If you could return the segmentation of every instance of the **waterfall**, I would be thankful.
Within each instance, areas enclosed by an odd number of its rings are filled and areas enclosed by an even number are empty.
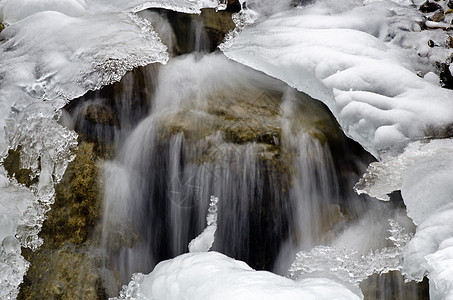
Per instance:
[[[335,245],[358,250],[365,254],[371,249],[378,249],[389,244],[385,239],[389,227],[384,225],[376,226],[378,218],[392,218],[401,214],[392,204],[373,204],[365,197],[354,194],[348,187],[353,185],[370,159],[342,135],[335,121],[320,103],[278,81],[229,61],[220,55],[195,53],[178,57],[159,69],[154,90],[150,99],[150,112],[120,145],[115,158],[105,164],[104,210],[102,224],[102,247],[105,251],[105,268],[110,288],[115,295],[118,284],[125,284],[132,274],[138,272],[149,273],[158,262],[186,253],[189,242],[203,230],[210,194],[219,197],[218,225],[213,250],[244,261],[256,269],[266,269],[285,275],[297,252],[320,245]],[[367,237],[368,226],[375,227],[372,238]],[[119,274],[116,282],[113,274]]]

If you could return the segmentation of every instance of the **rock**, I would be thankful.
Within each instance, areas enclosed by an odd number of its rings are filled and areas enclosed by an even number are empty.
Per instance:
[[[419,283],[413,281],[409,282],[405,282],[403,277],[399,271],[392,271],[380,275],[374,274],[360,283],[361,288],[364,295],[364,299],[371,300],[386,299],[386,300],[409,299],[428,299],[429,289],[429,285],[426,276],[423,281]]]
[[[449,64],[443,63],[442,63],[438,65],[438,67],[440,71],[439,78],[440,76],[441,83],[444,88],[453,89],[453,77],[450,71]]]
[[[176,36],[177,44],[176,50],[177,54],[181,54],[190,53],[194,51],[199,51],[210,52],[214,51],[223,40],[225,35],[231,30],[235,28],[235,24],[232,20],[232,14],[240,10],[240,4],[236,1],[229,1],[227,9],[223,11],[216,11],[213,9],[202,9],[201,15],[196,15],[173,12],[166,12],[174,32]]]
[[[95,300],[108,299],[102,287],[102,282],[96,259],[89,255],[88,251],[80,249],[69,243],[58,249],[51,249],[45,245],[38,253],[32,253],[26,256],[30,259],[31,257],[32,263],[27,273],[21,286],[21,290],[18,296],[17,300],[48,299],[80,299]]]
[[[115,113],[110,107],[103,105],[97,104],[93,104],[88,106],[87,106],[82,113],[82,116],[88,121],[90,121],[94,123],[113,126],[118,126],[118,121],[116,117]]]
[[[424,2],[419,8],[420,11],[424,13],[428,13],[438,11],[436,10],[441,10],[443,11],[442,7],[439,4],[428,1]]]
[[[94,143],[80,142],[75,160],[69,164],[66,172],[62,180],[56,187],[56,199],[44,222],[40,235],[44,240],[43,246],[34,252],[23,248],[23,255],[32,264],[22,283],[18,299],[85,299],[90,300],[105,299],[106,297],[102,284],[101,275],[97,264],[98,258],[89,251],[92,242],[90,239],[100,213],[100,196],[98,184],[98,167],[96,163],[98,157],[94,150]]]
[[[444,12],[441,10],[437,11],[432,17],[431,15],[431,20],[435,22],[439,22],[443,20],[444,20],[445,16]]]

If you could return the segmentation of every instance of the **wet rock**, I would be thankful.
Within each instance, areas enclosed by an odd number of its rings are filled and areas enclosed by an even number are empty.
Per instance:
[[[360,284],[365,300],[376,300],[380,299],[393,300],[398,300],[405,299],[403,300],[422,299],[429,299],[429,285],[426,277],[421,283],[413,282],[415,281],[405,283],[404,279],[400,272],[396,271],[391,272],[379,275],[375,274],[371,276]]]
[[[86,108],[82,113],[82,117],[83,117],[88,121],[99,124],[114,126],[118,126],[118,121],[116,117],[115,112],[110,107],[103,105],[98,104],[94,104],[86,107]]]
[[[435,12],[435,11],[439,10],[443,11],[442,7],[439,4],[428,1],[427,1],[420,5],[419,10],[424,13],[426,13]]]
[[[16,179],[19,183],[23,184],[29,188],[32,184],[37,184],[37,178],[31,178],[32,173],[30,169],[25,169],[21,168],[20,159],[20,152],[21,146],[16,151],[9,149],[8,154],[3,164],[10,177],[14,174]]]
[[[232,14],[240,10],[240,5],[238,1],[229,1],[227,9],[223,11],[216,11],[213,9],[203,9],[200,15],[187,14],[175,12],[166,12],[173,29],[176,36],[176,41],[177,45],[176,50],[177,54],[192,53],[190,52],[197,51],[210,52],[214,51],[223,40],[225,35],[231,30],[235,28],[235,24],[232,20]]]

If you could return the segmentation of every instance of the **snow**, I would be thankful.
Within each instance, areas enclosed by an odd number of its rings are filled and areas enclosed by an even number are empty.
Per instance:
[[[261,16],[254,24],[248,25],[221,45],[221,49],[227,57],[273,76],[325,103],[336,117],[346,134],[358,142],[367,150],[378,158],[398,153],[409,141],[424,138],[428,128],[440,129],[453,121],[453,92],[418,76],[430,72],[434,61],[445,59],[452,50],[431,49],[427,45],[426,32],[420,32],[416,25],[422,14],[411,8],[398,5],[390,1],[374,2],[365,5],[358,1],[340,1],[336,6],[320,1],[312,5],[279,13],[266,18]],[[355,6],[343,12],[345,3]],[[435,37],[443,35],[438,33],[433,33]],[[420,40],[426,42],[422,46]]]
[[[283,299],[287,300],[296,299],[349,299],[361,299],[344,286],[330,279],[318,278],[305,279],[297,282],[266,271],[255,271],[242,261],[238,261],[216,252],[203,252],[201,253],[190,253],[181,255],[173,259],[159,263],[149,275],[136,275],[134,280],[129,285],[129,291],[126,286],[121,297],[115,299],[157,299],[161,300],[180,299],[194,300],[203,299],[245,299],[249,300],[256,299],[262,300],[267,299]]]

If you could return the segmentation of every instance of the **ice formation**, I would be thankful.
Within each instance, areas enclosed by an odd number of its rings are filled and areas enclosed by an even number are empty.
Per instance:
[[[453,267],[451,263],[453,259],[453,204],[451,200],[453,196],[453,188],[451,184],[453,180],[453,140],[448,139],[425,142],[415,142],[409,145],[401,155],[372,164],[356,188],[360,191],[382,198],[388,193],[394,190],[401,190],[407,209],[407,213],[417,226],[417,231],[413,238],[408,244],[404,252],[404,262],[402,271],[406,274],[408,279],[420,281],[426,274],[430,280],[430,295],[432,299],[450,299],[453,295]]]
[[[301,251],[297,254],[296,259],[289,269],[291,278],[303,278],[315,275],[334,277],[337,281],[354,286],[372,275],[376,273],[380,274],[395,270],[401,270],[403,259],[403,252],[411,237],[395,220],[390,219],[389,221],[391,228],[389,231],[391,235],[387,238],[395,245],[392,247],[387,247],[375,251],[371,251],[365,255],[359,255],[356,250],[350,250],[327,246],[318,246],[309,250]]]
[[[188,13],[200,13],[202,8],[215,8],[220,10],[226,8],[226,0],[135,0],[131,1],[119,0],[48,0],[44,1],[34,0],[2,0],[0,3],[0,19],[2,19],[7,23],[13,23],[39,12],[46,11],[50,11],[59,12],[72,17],[78,17],[89,14],[134,12],[138,12],[150,8],[163,8],[176,11]]]
[[[315,3],[278,13],[268,17],[261,14],[255,21],[245,18],[245,24],[239,33],[233,34],[221,45],[221,49],[227,57],[273,76],[325,103],[336,117],[346,134],[358,142],[376,157],[398,153],[411,140],[423,138],[429,128],[437,129],[447,125],[453,118],[451,99],[453,93],[418,76],[432,71],[434,61],[444,61],[452,51],[427,47],[428,33],[420,31],[421,13],[412,7],[389,1],[319,1]],[[430,32],[437,39],[448,40],[446,33]]]
[[[356,189],[384,200],[390,192],[401,189],[408,213],[417,226],[417,232],[405,249],[403,270],[410,279],[420,280],[426,274],[432,282],[430,289],[433,300],[453,297],[453,234],[452,145],[450,140],[408,143],[446,134],[445,126],[453,121],[452,92],[441,88],[436,81],[434,63],[447,60],[452,51],[437,46],[445,44],[448,37],[442,30],[422,32],[420,23],[429,28],[447,28],[446,23],[424,21],[423,17],[412,5],[420,5],[423,1],[395,1],[350,0],[300,1],[305,6],[291,8],[293,1],[240,1],[244,8],[234,19],[237,27],[221,47],[227,57],[273,76],[325,103],[337,118],[345,133],[382,161],[371,165],[368,172]],[[5,158],[8,149],[21,150],[21,166],[31,169],[39,179],[38,184],[30,189],[20,185],[0,166],[0,298],[14,298],[27,264],[20,255],[19,245],[37,248],[41,242],[37,236],[46,212],[53,200],[53,184],[60,180],[76,146],[76,134],[58,125],[59,109],[72,99],[120,79],[127,70],[154,62],[166,63],[168,57],[165,47],[148,21],[136,16],[135,12],[152,7],[172,9],[183,12],[198,13],[202,7],[224,8],[226,1],[202,0],[109,1],[105,0],[0,0],[0,18],[7,26],[0,34],[0,128],[0,157]],[[204,237],[190,246],[191,253],[160,263],[150,275],[137,275],[123,294],[124,298],[139,298],[180,299],[183,292],[194,299],[259,298],[355,299],[359,297],[342,285],[327,279],[304,279],[296,282],[267,272],[255,271],[243,263],[214,252],[194,252],[208,250],[212,244],[216,221],[210,219]]]
[[[217,202],[220,200],[216,197],[211,195],[208,211],[207,222],[207,226],[202,233],[190,242],[188,246],[189,252],[193,253],[198,252],[206,252],[210,250],[214,242],[216,229],[217,229]]]

